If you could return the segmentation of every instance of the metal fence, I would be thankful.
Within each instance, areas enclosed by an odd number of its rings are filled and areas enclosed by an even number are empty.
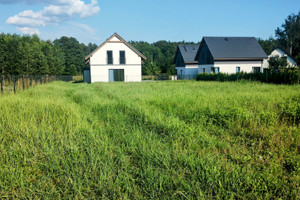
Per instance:
[[[197,75],[198,74],[192,74],[194,75],[189,74],[187,75],[178,75],[178,80],[191,80],[196,79]]]
[[[11,93],[11,92],[15,93],[19,90],[24,90],[28,88],[33,87],[37,85],[40,85],[55,81],[67,81],[65,82],[74,81],[73,76],[37,76],[17,75],[8,75],[4,76],[0,75],[0,89],[2,94],[7,93]]]

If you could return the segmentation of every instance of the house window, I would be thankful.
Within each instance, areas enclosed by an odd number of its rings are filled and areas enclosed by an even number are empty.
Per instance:
[[[205,73],[205,68],[203,68],[203,73]]]
[[[111,51],[107,51],[107,63],[108,65],[112,65],[113,63],[113,52]]]
[[[260,67],[253,67],[253,73],[260,73]]]
[[[109,82],[122,81],[124,81],[124,69],[109,69]]]
[[[240,67],[236,67],[236,73],[240,72]]]
[[[125,64],[126,63],[125,56],[125,51],[120,51],[120,64]]]
[[[211,69],[212,73],[218,74],[219,72],[219,67],[212,67]]]

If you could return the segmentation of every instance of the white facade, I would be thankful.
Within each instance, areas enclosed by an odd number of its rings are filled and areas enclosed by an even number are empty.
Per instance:
[[[126,42],[122,38],[116,34],[111,37],[97,49],[87,57],[90,67],[90,83],[99,82],[107,82],[111,81],[110,76],[111,71],[116,70],[122,70],[124,73],[124,82],[138,82],[142,80],[142,58],[146,60],[146,58]],[[125,64],[120,64],[120,51],[125,51]],[[107,52],[112,50],[112,64],[108,64],[108,59]]]
[[[177,76],[184,79],[191,79],[195,78],[195,77],[198,73],[198,65],[196,64],[194,65],[187,65],[184,67],[176,67],[177,72]]]
[[[213,73],[212,68],[218,68],[218,72],[221,73],[225,73],[232,74],[238,72],[237,69],[238,67],[239,71],[239,72],[243,72],[250,73],[255,72],[255,70],[260,70],[258,71],[263,72],[263,65],[262,61],[215,61],[214,64],[199,65],[198,68],[198,73]]]
[[[269,63],[268,60],[272,57],[287,57],[288,68],[289,67],[296,67],[297,65],[297,63],[289,56],[283,51],[282,50],[277,48],[278,49],[273,50],[269,56],[268,55],[268,59],[265,59],[264,62],[264,68],[268,68],[269,67]]]

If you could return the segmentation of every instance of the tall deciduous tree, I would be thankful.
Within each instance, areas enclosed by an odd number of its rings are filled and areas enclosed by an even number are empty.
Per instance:
[[[196,44],[192,42],[186,42],[184,41],[180,42],[160,41],[150,44],[147,42],[141,41],[139,42],[133,41],[128,42],[132,45],[143,54],[148,58],[145,62],[143,66],[142,71],[143,75],[150,75],[149,73],[151,72],[147,69],[149,69],[153,68],[153,62],[157,63],[155,65],[160,69],[161,73],[166,74],[176,74],[175,65],[173,62],[177,47],[177,45],[182,44]]]
[[[297,15],[293,14],[289,15],[286,20],[284,24],[282,24],[281,28],[278,27],[275,31],[275,33],[278,43],[283,49],[288,51],[290,55],[291,55],[296,58],[298,63],[300,62],[300,15],[300,11]]]
[[[80,73],[81,73],[82,69],[86,66],[84,59],[90,52],[94,50],[97,46],[90,43],[88,47],[84,44],[80,44],[76,38],[63,36],[59,39],[54,40],[54,44],[60,46],[63,52],[64,52],[65,62],[65,69],[64,74],[69,75],[71,74],[69,73],[76,73],[71,75],[74,75]],[[75,72],[74,69],[74,65],[75,67]]]

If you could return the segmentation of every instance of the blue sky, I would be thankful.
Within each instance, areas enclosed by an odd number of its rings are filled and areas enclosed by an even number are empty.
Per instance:
[[[283,24],[287,16],[293,13],[296,14],[300,11],[300,0],[204,0],[88,0],[0,0],[0,32],[8,33],[27,34],[37,34],[44,40],[48,39],[53,40],[62,36],[74,37],[86,44],[90,42],[99,44],[115,32],[119,33],[125,40],[129,40],[153,42],[160,40],[175,41],[192,41],[196,42],[200,41],[203,36],[252,36],[266,39],[274,35],[275,29]]]

